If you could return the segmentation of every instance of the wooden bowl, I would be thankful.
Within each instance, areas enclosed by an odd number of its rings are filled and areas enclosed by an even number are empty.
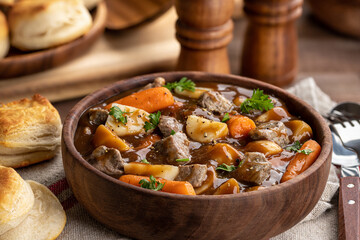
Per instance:
[[[307,0],[310,6],[313,14],[323,23],[330,28],[340,33],[353,37],[360,38],[360,0],[328,0],[324,1],[318,0]]]
[[[172,0],[143,0],[139,1],[119,0],[105,0],[108,9],[108,13],[106,23],[106,28],[112,30],[122,30],[134,27],[144,23],[149,22],[155,19],[160,16],[168,10],[172,5]]]
[[[3,79],[17,77],[43,71],[63,64],[70,61],[86,52],[95,42],[104,31],[107,11],[105,3],[101,2],[92,13],[93,19],[93,25],[89,32],[83,36],[71,42],[53,48],[30,52],[22,52],[11,48],[9,56],[0,60],[0,80]]]
[[[287,230],[303,219],[313,208],[319,200],[327,181],[331,162],[332,143],[330,131],[324,119],[309,105],[287,92],[277,87],[258,81],[238,76],[193,72],[171,72],[147,75],[124,80],[102,89],[82,99],[69,113],[63,126],[62,149],[63,161],[66,177],[74,194],[77,199],[95,219],[124,235],[139,239],[258,239],[269,238]],[[209,196],[202,195],[196,196],[180,195],[153,191],[126,184],[104,174],[93,167],[83,158],[74,146],[74,135],[81,114],[88,108],[124,91],[142,86],[152,81],[160,75],[169,81],[179,80],[182,76],[186,76],[196,82],[206,81],[233,84],[250,89],[257,88],[263,89],[266,93],[273,94],[285,101],[291,113],[299,115],[312,126],[315,138],[323,148],[320,155],[313,165],[303,173],[295,178],[284,183],[261,190],[231,195]]]

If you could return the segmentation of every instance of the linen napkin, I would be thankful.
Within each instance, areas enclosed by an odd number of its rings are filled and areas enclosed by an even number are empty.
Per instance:
[[[116,239],[129,239],[104,226],[91,217],[81,205],[77,201],[73,195],[66,181],[62,163],[60,152],[54,159],[17,170],[24,179],[30,179],[41,183],[47,185],[52,192],[58,197],[66,212],[67,216],[67,223],[64,230],[61,234],[58,239],[63,240],[83,239],[92,240],[105,239],[109,240]],[[332,202],[339,186],[339,181],[335,172],[335,168],[332,166],[329,178],[323,194],[319,202],[309,215],[300,223],[289,230],[271,239],[273,240],[304,239],[337,239],[337,208]],[[321,91],[312,78],[306,78],[287,90],[306,101],[322,114],[328,112],[335,104],[326,94]]]

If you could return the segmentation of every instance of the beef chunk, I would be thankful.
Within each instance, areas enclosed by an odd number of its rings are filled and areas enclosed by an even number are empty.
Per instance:
[[[89,110],[89,119],[91,124],[97,125],[104,124],[106,121],[108,117],[109,112],[108,111],[108,110],[100,108],[93,108]]]
[[[283,149],[290,142],[287,133],[285,125],[282,122],[278,121],[271,121],[273,122],[268,122],[259,124],[257,127],[249,132],[250,137],[255,140],[260,140],[264,139],[272,141],[276,143],[282,147]]]
[[[199,97],[198,103],[201,107],[205,108],[210,111],[214,112],[221,113],[229,112],[232,108],[232,103],[224,97],[218,92],[214,91],[209,91],[204,93]]]
[[[200,187],[207,177],[207,166],[203,164],[192,164],[194,165],[179,166],[179,174],[176,178],[175,180],[178,181],[187,181],[191,183],[193,187]]]
[[[108,148],[104,146],[100,146],[95,149],[92,153],[89,159],[89,163],[102,172],[103,172],[113,177],[118,178],[123,174],[124,162],[120,153],[117,149],[112,148]]]
[[[266,160],[265,156],[263,153],[255,152],[246,152],[245,157],[242,164],[235,170],[231,173],[233,177],[239,181],[244,181],[249,183],[253,183],[259,185],[270,176],[271,163],[270,162]]]
[[[162,115],[160,118],[159,124],[158,126],[163,135],[166,137],[171,135],[172,130],[176,132],[178,132],[182,130],[182,126],[175,118],[167,116]]]
[[[150,83],[144,86],[140,91],[148,89],[157,87],[161,87],[165,85],[165,79],[161,77],[157,77],[157,79],[156,77],[153,83]]]
[[[172,135],[169,136],[155,143],[154,146],[157,151],[159,151],[167,157],[166,159],[168,163],[174,165],[179,165],[187,163],[185,162],[177,162],[176,159],[180,159],[189,158],[190,155],[189,150],[189,145],[190,143],[185,134],[181,132],[177,132],[176,134]]]

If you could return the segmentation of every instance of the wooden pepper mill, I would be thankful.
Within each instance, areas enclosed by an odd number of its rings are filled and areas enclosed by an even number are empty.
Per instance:
[[[176,36],[181,45],[181,51],[178,61],[177,70],[190,70],[203,71],[217,73],[230,73],[229,61],[227,51],[227,46],[232,39],[233,23],[231,19],[234,5],[233,0],[175,0],[175,7],[179,18],[176,23]]]
[[[295,25],[295,20],[302,14],[302,6],[303,0],[245,0],[244,5],[244,9],[249,21],[246,32],[244,42],[242,56],[241,74],[245,76],[257,79],[279,86],[285,86],[293,81],[297,72],[297,33]]]

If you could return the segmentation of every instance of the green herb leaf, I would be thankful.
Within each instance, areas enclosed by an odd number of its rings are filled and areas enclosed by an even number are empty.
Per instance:
[[[289,151],[293,151],[296,152],[301,148],[302,144],[298,141],[297,141],[293,143],[294,144],[285,148],[285,149]]]
[[[143,159],[142,161],[141,159],[141,163],[151,164],[146,160],[148,159]]]
[[[228,165],[224,163],[220,165],[215,169],[217,170],[221,170],[229,172],[233,171],[237,168],[233,165]]]
[[[170,134],[173,135],[177,133],[173,130],[172,129]]]
[[[175,89],[181,92],[185,90],[187,90],[193,92],[195,91],[195,83],[186,77],[184,77],[179,80],[181,81],[176,82],[168,83],[164,86],[167,88],[171,91]]]
[[[184,158],[182,159],[176,159],[176,162],[187,162],[191,160],[188,158]]]
[[[144,128],[146,132],[152,129],[155,129],[159,123],[160,119],[161,113],[159,110],[157,113],[151,113],[149,116],[149,121],[145,122]]]
[[[286,150],[295,152],[300,153],[302,153],[308,155],[314,151],[310,149],[305,149],[301,150],[299,149],[303,146],[302,145],[299,141],[295,141],[297,142],[294,142],[294,144],[285,148]]]
[[[112,115],[115,119],[115,120],[124,124],[125,126],[127,122],[127,116],[124,116],[124,114],[131,113],[131,112],[122,111],[118,106],[113,106],[115,107],[111,107],[110,110],[109,115]]]
[[[228,122],[226,121],[230,120],[230,118],[229,113],[225,113],[224,118],[223,116],[222,122]]]
[[[260,110],[262,111],[267,110],[265,111],[272,109],[274,106],[269,97],[269,96],[263,93],[263,90],[255,89],[253,91],[252,97],[247,99],[241,104],[240,108],[243,113],[250,113],[251,110]]]
[[[299,150],[296,152],[301,153],[308,155],[314,151],[310,149],[305,149],[303,150]]]
[[[150,181],[149,181],[145,179],[140,180],[139,183],[142,188],[150,189],[151,190],[158,191],[162,189],[164,187],[165,183],[162,183],[158,181],[151,175],[150,176]]]

